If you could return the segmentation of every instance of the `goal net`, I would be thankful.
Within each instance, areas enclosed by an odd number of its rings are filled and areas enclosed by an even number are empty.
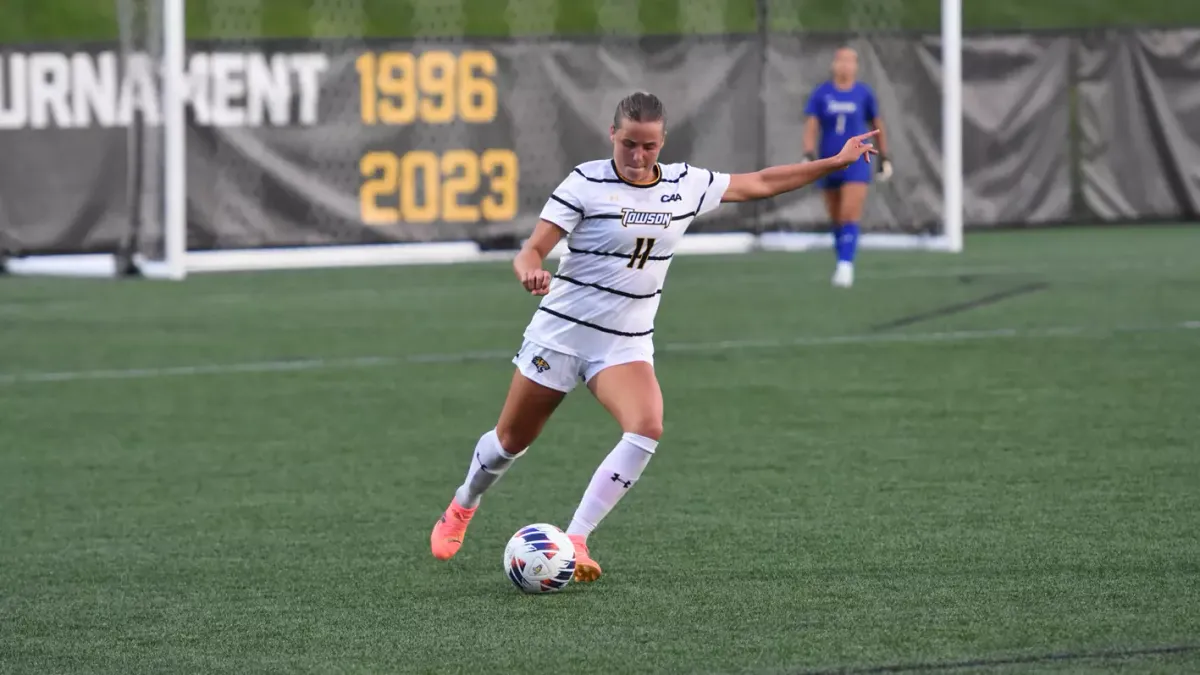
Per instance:
[[[617,100],[634,90],[654,91],[668,105],[668,141],[661,158],[735,173],[801,160],[805,103],[813,87],[826,79],[834,47],[849,43],[860,55],[860,78],[876,90],[896,171],[890,182],[873,186],[862,221],[864,246],[961,249],[958,2],[953,0],[913,31],[904,0],[794,0],[651,2],[644,0],[409,0],[115,0],[119,15],[121,83],[134,107],[127,136],[128,231],[118,250],[143,275],[179,279],[193,272],[467,261],[509,254],[530,232],[545,199],[574,165],[609,154],[608,126]],[[831,247],[821,192],[808,188],[773,200],[727,206],[691,225],[683,253]]]

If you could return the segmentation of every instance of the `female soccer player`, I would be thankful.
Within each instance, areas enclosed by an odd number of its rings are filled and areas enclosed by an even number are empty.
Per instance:
[[[802,187],[827,174],[870,159],[872,132],[847,139],[841,152],[824,159],[731,176],[682,163],[661,165],[656,161],[665,141],[665,110],[657,97],[637,92],[618,103],[610,131],[612,158],[579,164],[552,193],[533,232],[512,263],[517,279],[529,293],[544,297],[525,332],[508,393],[495,428],[483,434],[475,448],[466,477],[431,533],[432,555],[447,560],[457,553],[482,495],[534,441],[564,397],[582,380],[620,425],[624,436],[596,470],[566,531],[576,548],[575,580],[587,582],[599,578],[602,568],[588,555],[587,537],[639,478],[657,448],[663,429],[663,400],[653,365],[653,326],[666,273],[675,248],[691,221],[724,203],[767,198]],[[555,274],[543,269],[544,258],[564,236],[569,247]]]
[[[803,140],[805,157],[811,159],[838,155],[847,140],[868,131],[868,124],[878,132],[878,169],[884,181],[891,177],[892,166],[887,156],[887,145],[875,96],[869,86],[856,80],[858,65],[856,52],[847,46],[837,50],[832,65],[833,79],[820,84],[812,93],[806,107],[807,116]],[[826,208],[833,224],[834,244],[837,260],[832,282],[837,287],[849,287],[853,285],[855,255],[859,236],[859,225],[871,175],[871,167],[858,163],[821,178],[820,186],[824,191]],[[820,154],[816,153],[819,130]]]

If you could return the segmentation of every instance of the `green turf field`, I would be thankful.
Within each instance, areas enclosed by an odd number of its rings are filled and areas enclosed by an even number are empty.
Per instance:
[[[357,3],[333,3],[304,0],[187,0],[188,31],[194,38],[285,37],[395,37],[445,35],[499,36],[540,34],[591,35],[601,32],[649,34],[749,32],[757,29],[756,0],[363,0]],[[1200,25],[1200,4],[1167,0],[1008,0],[1001,2],[963,1],[963,20],[965,29],[1073,27],[1128,25]],[[940,0],[770,0],[766,3],[770,26],[775,29],[843,30],[849,28],[931,28],[939,24]],[[0,43],[54,40],[115,39],[118,1],[141,7],[157,0],[6,0],[0,7]]]
[[[537,301],[520,293],[505,264],[198,276],[184,283],[0,278],[0,671],[21,673],[268,672],[719,672],[786,673],[913,663],[1066,655],[1062,660],[986,665],[951,672],[1198,672],[1200,651],[1082,658],[1084,652],[1200,646],[1200,414],[1200,270],[1195,226],[969,235],[965,254],[865,253],[852,292],[828,287],[831,258],[823,253],[678,258],[673,266],[658,323],[658,365],[667,399],[666,435],[643,479],[591,539],[606,577],[554,596],[525,597],[510,586],[499,565],[507,536],[529,521],[567,522],[594,468],[620,434],[584,390],[572,396],[528,455],[486,496],[459,558],[440,564],[428,552],[428,531],[463,475],[476,438],[494,423],[523,327]]]

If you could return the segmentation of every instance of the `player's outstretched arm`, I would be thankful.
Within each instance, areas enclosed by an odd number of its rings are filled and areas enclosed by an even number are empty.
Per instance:
[[[803,187],[830,173],[847,167],[865,156],[870,162],[870,155],[877,152],[869,140],[880,132],[875,130],[864,134],[850,138],[837,156],[800,163],[770,167],[753,173],[731,175],[729,185],[722,198],[722,202],[737,202],[768,198]]]
[[[558,225],[543,219],[538,222],[533,233],[526,241],[514,259],[513,264],[514,271],[522,286],[532,294],[540,296],[548,293],[552,276],[550,272],[543,268],[543,263],[550,252],[559,242],[565,233]]]

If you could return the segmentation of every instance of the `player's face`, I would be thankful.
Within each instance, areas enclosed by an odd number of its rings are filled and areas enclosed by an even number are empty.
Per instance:
[[[610,134],[613,144],[613,157],[621,176],[630,182],[648,182],[654,179],[654,168],[665,139],[664,125],[662,121],[650,122],[640,122],[623,119],[620,126],[611,129]]]
[[[832,66],[834,78],[840,82],[853,82],[857,76],[858,64],[857,53],[851,49],[844,48],[838,50],[835,55]]]

